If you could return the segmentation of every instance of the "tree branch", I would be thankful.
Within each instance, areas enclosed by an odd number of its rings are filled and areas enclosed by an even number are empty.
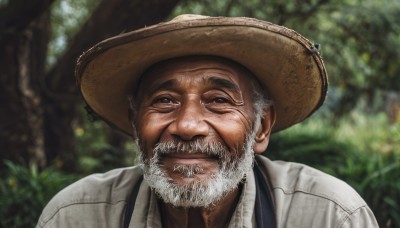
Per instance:
[[[291,12],[287,12],[286,10],[287,9],[282,6],[285,9],[279,14],[283,16],[279,19],[279,20],[278,24],[283,25],[285,24],[288,19],[293,18],[298,18],[303,21],[307,20],[309,17],[313,16],[322,5],[329,3],[330,0],[319,0],[319,1],[312,5],[310,5],[310,8],[306,10],[302,9],[301,6],[305,4],[303,1],[299,1],[298,4],[298,6],[300,6],[295,8],[297,9]]]
[[[28,26],[33,20],[41,15],[47,10],[54,0],[28,0],[30,1],[22,0],[12,0],[4,7],[0,8],[0,39],[2,39],[8,34],[22,30]]]
[[[103,0],[96,9],[90,18],[79,31],[71,40],[65,53],[48,73],[46,77],[46,92],[58,91],[47,95],[53,98],[59,97],[64,99],[67,94],[75,96],[78,95],[75,83],[74,72],[75,64],[76,60],[82,52],[103,39],[128,31],[157,23],[163,20],[168,16],[179,0],[149,0],[145,1],[139,0],[115,0],[111,1]],[[63,94],[65,96],[59,96]]]

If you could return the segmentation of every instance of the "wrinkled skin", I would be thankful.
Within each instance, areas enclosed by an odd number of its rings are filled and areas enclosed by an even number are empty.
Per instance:
[[[136,97],[137,105],[137,114],[132,118],[140,141],[143,155],[145,159],[152,158],[154,147],[160,142],[179,140],[188,141],[200,138],[206,141],[216,141],[227,147],[233,160],[242,157],[246,137],[254,126],[255,114],[252,102],[252,83],[254,79],[249,76],[247,71],[236,65],[219,58],[207,57],[190,57],[171,60],[158,64],[147,71],[140,83],[139,90]],[[182,185],[198,182],[205,182],[219,170],[220,162],[217,157],[201,153],[192,153],[189,151],[164,155],[160,160],[160,166],[168,175],[174,183]],[[187,222],[181,226],[188,226],[190,221],[196,221],[205,226],[214,226],[218,224],[226,224],[232,211],[217,206],[222,205],[236,204],[240,193],[238,188],[223,199],[219,204],[212,208],[187,209],[186,218],[190,215],[190,219],[180,219]],[[273,111],[268,109],[256,134],[253,149],[255,153],[261,153],[266,149],[274,117]],[[185,176],[174,168],[180,165],[197,165],[202,167],[202,171],[193,176]],[[194,214],[194,209],[199,212]],[[181,214],[182,218],[186,217]]]

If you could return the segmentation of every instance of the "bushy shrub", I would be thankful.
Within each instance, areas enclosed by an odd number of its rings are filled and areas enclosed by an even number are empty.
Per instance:
[[[28,168],[5,161],[5,166],[7,167],[0,177],[0,227],[34,227],[38,220],[40,213],[49,200],[60,190],[67,185],[77,179],[77,177],[72,175],[67,175],[51,168],[39,172],[35,166]]]
[[[354,113],[347,118],[342,120],[334,125],[325,120],[319,119],[312,119],[302,124],[272,136],[270,141],[270,145],[265,155],[275,160],[283,160],[303,163],[322,170],[345,181],[355,188],[366,201],[374,213],[381,227],[400,227],[400,177],[400,124],[388,125],[385,118],[381,115],[367,116]]]

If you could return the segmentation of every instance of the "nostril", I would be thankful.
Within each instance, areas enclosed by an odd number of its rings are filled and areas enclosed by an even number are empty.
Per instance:
[[[182,138],[181,136],[177,135],[172,135],[173,138],[175,142],[181,142],[179,141],[183,142],[196,141],[201,141],[205,139],[205,136],[194,136],[189,139],[187,138]]]

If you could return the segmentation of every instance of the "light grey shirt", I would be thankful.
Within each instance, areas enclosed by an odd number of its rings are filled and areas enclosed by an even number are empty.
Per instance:
[[[365,228],[378,226],[373,214],[362,198],[349,186],[344,182],[310,167],[301,164],[278,161],[273,161],[261,156],[256,156],[256,160],[266,178],[271,191],[275,212],[277,227],[315,228],[328,227],[356,227]],[[82,179],[64,189],[55,196],[44,209],[36,227],[122,227],[124,219],[124,212],[133,187],[139,183],[140,186],[131,220],[130,227],[161,227],[161,220],[156,197],[145,181],[140,181],[142,174],[141,168],[137,166],[113,170],[104,174],[95,174]],[[231,219],[229,227],[256,227],[254,211],[256,189],[254,175],[247,175],[239,202]]]

